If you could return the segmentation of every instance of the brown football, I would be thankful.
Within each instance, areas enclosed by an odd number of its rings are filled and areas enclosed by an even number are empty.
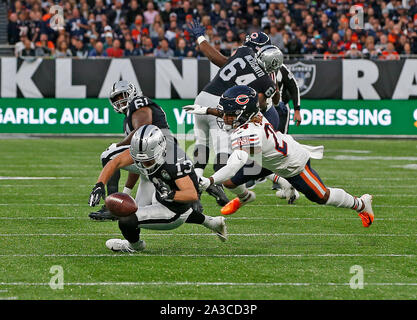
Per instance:
[[[110,195],[106,197],[105,202],[106,207],[110,210],[110,212],[117,216],[122,217],[128,216],[136,212],[138,208],[136,203],[134,199],[129,195],[125,193],[118,192]]]

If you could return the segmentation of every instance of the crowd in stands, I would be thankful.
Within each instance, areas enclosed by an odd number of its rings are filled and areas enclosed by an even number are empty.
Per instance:
[[[189,23],[195,19],[205,26],[207,40],[227,57],[243,43],[247,34],[258,31],[263,31],[270,35],[271,41],[286,54],[297,55],[319,54],[325,59],[352,58],[362,58],[396,60],[402,55],[406,57],[417,53],[417,0],[281,0],[250,0],[246,1],[226,0],[217,1],[201,0],[144,1],[136,0],[19,0],[9,2],[8,41],[15,46],[15,54],[23,58],[36,56],[49,57],[116,57],[146,56],[159,57],[203,57],[189,28]],[[349,12],[354,5],[360,6],[353,13]],[[62,13],[64,19],[60,20],[56,13]],[[60,11],[53,10],[58,4]]]

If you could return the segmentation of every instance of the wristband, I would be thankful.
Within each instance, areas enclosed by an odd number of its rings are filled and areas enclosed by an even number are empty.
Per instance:
[[[129,187],[124,187],[123,192],[124,193],[125,193],[129,195],[131,195],[132,189],[128,188]]]
[[[300,110],[300,106],[294,106],[294,110],[298,111],[297,110],[299,111]]]
[[[203,42],[207,40],[206,39],[203,35],[201,37],[200,35],[197,39],[197,41],[199,45]]]

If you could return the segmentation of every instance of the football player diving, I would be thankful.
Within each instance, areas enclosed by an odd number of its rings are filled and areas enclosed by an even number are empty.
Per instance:
[[[89,205],[94,206],[99,204],[101,198],[105,198],[105,185],[118,169],[130,167],[134,167],[152,183],[139,186],[140,192],[137,196],[136,201],[138,208],[135,213],[125,217],[119,217],[119,227],[125,239],[109,239],[105,244],[112,251],[131,252],[141,251],[145,249],[145,242],[139,238],[141,228],[149,229],[166,230],[174,229],[185,223],[201,224],[217,234],[218,238],[223,242],[227,240],[227,230],[223,216],[212,217],[204,215],[201,211],[195,211],[192,204],[199,201],[198,192],[198,178],[194,171],[193,165],[191,161],[174,141],[167,138],[165,134],[157,126],[149,124],[140,127],[132,136],[130,146],[105,165],[90,195]],[[169,154],[173,155],[173,159],[168,159]]]
[[[255,200],[256,196],[254,192],[248,190],[245,184],[252,180],[259,179],[263,179],[267,178],[280,184],[281,188],[276,194],[279,197],[287,200],[289,204],[293,204],[295,200],[299,198],[299,194],[297,190],[293,188],[288,181],[272,172],[270,174],[266,175],[262,168],[257,165],[250,160],[249,163],[245,165],[246,169],[251,168],[251,170],[245,170],[245,174],[243,174],[243,170],[233,177],[232,184],[226,184],[225,186],[234,193],[236,194],[242,205],[246,204]],[[258,66],[263,72],[267,81],[272,81],[268,74],[280,68],[283,61],[283,57],[282,53],[277,47],[270,45],[266,45],[257,51],[254,57]],[[187,112],[197,114],[204,117],[208,117],[207,114],[217,118],[217,130],[224,131],[219,128],[223,125],[222,121],[218,121],[223,115],[216,105],[216,108],[197,105],[192,105],[183,107]],[[271,115],[267,112],[263,114],[269,120]],[[317,152],[313,149],[311,154],[315,155]],[[228,143],[230,147],[229,133],[226,133],[229,139]],[[222,209],[222,213],[226,214],[225,209]],[[257,95],[263,97],[262,93]],[[226,213],[230,214],[231,212]]]
[[[170,131],[165,112],[161,109],[163,108],[147,97],[131,83],[124,80],[113,83],[109,98],[111,104],[116,112],[125,115],[123,126],[125,138],[118,143],[111,144],[100,156],[103,167],[111,160],[121,153],[128,149],[132,138],[137,129],[146,124],[151,124],[160,128],[169,143],[177,144],[177,140],[173,136]],[[129,174],[123,192],[130,195],[133,188],[138,180],[140,173],[136,167],[128,167]],[[117,220],[104,205],[100,210],[90,213],[89,218],[96,220]],[[118,186],[120,178],[120,170],[116,170],[114,174],[107,182],[107,191],[109,195],[118,191]],[[214,186],[206,191],[216,199],[216,201],[224,200],[219,205],[227,204],[228,200],[222,188]],[[143,177],[143,183],[146,183],[146,177]]]
[[[272,97],[268,94],[259,96],[261,110],[264,115],[276,130],[286,134],[288,132],[290,113],[289,101],[292,100],[294,107],[294,121],[298,127],[302,120],[300,112],[300,93],[298,83],[294,76],[288,68],[283,62],[283,54],[282,61],[280,65],[273,70],[268,71],[268,76],[270,76],[276,87],[276,93]],[[196,19],[188,25],[197,40],[200,49],[210,61],[222,69],[226,65],[231,65],[233,64],[237,66],[237,73],[239,73],[239,65],[241,68],[240,75],[237,75],[235,83],[231,82],[229,86],[224,86],[220,94],[233,85],[249,85],[259,93],[261,92],[256,83],[250,83],[246,80],[248,73],[241,65],[233,62],[236,58],[231,57],[227,58],[217,50],[209,44],[205,37],[205,29]],[[234,56],[245,47],[250,48],[256,53],[265,46],[271,45],[270,37],[265,33],[261,32],[255,32],[247,35],[243,46],[237,49]],[[278,183],[280,177],[267,177],[273,181],[273,190],[278,190],[276,195],[281,198],[285,198],[285,194],[288,194],[288,183]],[[256,183],[265,181],[265,179],[248,179],[246,186],[253,189]],[[212,93],[213,88],[209,86],[202,90]],[[266,109],[264,106],[264,99],[266,99]],[[216,106],[210,105],[206,105],[215,108]],[[243,78],[245,81],[238,80]],[[199,104],[196,99],[196,104]]]
[[[274,130],[271,125],[260,112],[257,94],[255,90],[247,86],[235,86],[225,91],[220,99],[219,106],[223,114],[224,129],[231,132],[231,140],[233,151],[227,162],[226,166],[221,169],[208,178],[202,177],[199,184],[203,189],[215,183],[231,183],[230,179],[242,169],[250,157],[266,171],[285,177],[291,184],[295,188],[302,193],[311,201],[322,204],[355,210],[361,219],[364,227],[369,227],[375,218],[372,209],[372,195],[364,194],[359,198],[352,196],[342,189],[326,187],[317,172],[311,167],[309,151],[297,142],[290,136]],[[232,200],[228,205],[233,213],[241,206],[239,202]]]

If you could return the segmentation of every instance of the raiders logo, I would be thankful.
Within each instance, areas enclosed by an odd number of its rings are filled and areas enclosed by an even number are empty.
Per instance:
[[[311,89],[314,83],[316,75],[316,65],[312,64],[305,64],[302,62],[298,62],[294,64],[288,64],[287,66],[294,76],[298,84],[300,91],[300,96],[307,94]]]
[[[170,180],[171,178],[167,171],[166,170],[162,170],[161,173],[162,177],[166,180]]]

